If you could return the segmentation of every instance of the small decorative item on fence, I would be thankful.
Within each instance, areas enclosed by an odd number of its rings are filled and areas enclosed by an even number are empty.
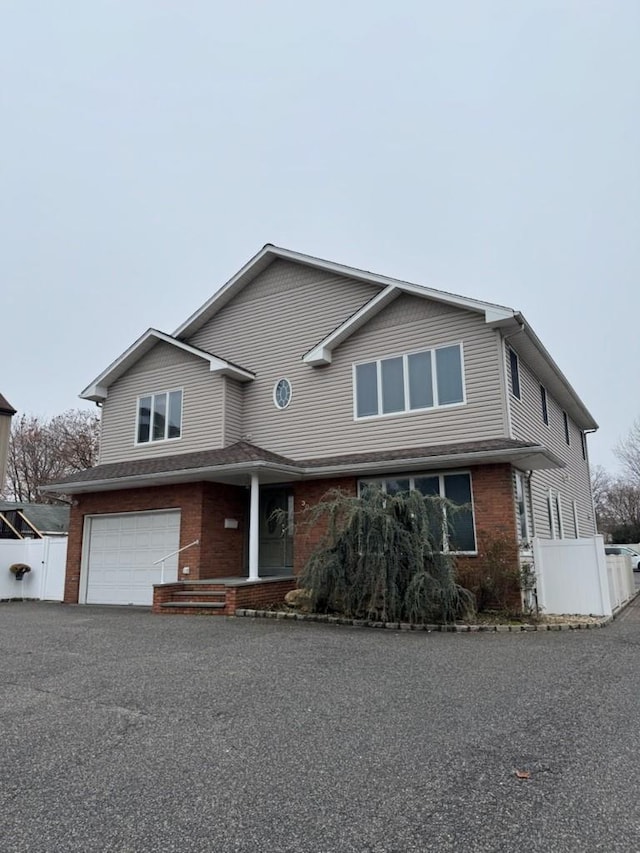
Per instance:
[[[26,573],[30,572],[32,568],[28,565],[23,563],[14,563],[9,567],[9,571],[14,574],[16,580],[21,581]]]

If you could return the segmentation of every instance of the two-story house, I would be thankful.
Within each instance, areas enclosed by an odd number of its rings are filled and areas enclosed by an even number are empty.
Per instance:
[[[356,495],[362,484],[373,479],[389,490],[415,488],[465,506],[442,541],[466,573],[473,572],[489,542],[500,536],[512,545],[514,558],[531,537],[579,537],[595,533],[586,437],[598,425],[522,315],[513,309],[412,284],[267,245],[171,335],[150,328],[80,394],[102,407],[102,426],[99,465],[48,487],[73,497],[65,597],[66,602],[151,604],[156,583],[155,609],[168,604],[181,612],[227,590],[218,611],[279,599],[301,569],[319,533],[297,523],[307,508],[334,486]],[[276,523],[273,510],[287,512],[290,524]]]

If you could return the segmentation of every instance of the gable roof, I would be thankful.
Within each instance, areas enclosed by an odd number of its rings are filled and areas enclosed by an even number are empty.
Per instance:
[[[139,338],[117,359],[104,371],[80,394],[81,398],[98,402],[104,401],[107,396],[109,387],[159,342],[163,342],[204,360],[209,363],[211,372],[231,377],[242,382],[254,380],[255,374],[231,362],[179,340],[161,331],[150,328]]]
[[[314,346],[302,358],[310,366],[328,365],[331,361],[333,350],[402,293],[429,299],[483,315],[488,326],[500,328],[509,339],[509,344],[533,370],[551,394],[557,399],[581,430],[596,430],[598,425],[572,386],[521,313],[515,309],[384,276],[300,253],[267,243],[253,258],[175,331],[175,338],[188,338],[206,323],[238,293],[278,258],[333,274],[380,286],[380,292]]]
[[[484,314],[487,322],[491,322],[510,319],[515,315],[513,309],[498,305],[411,283],[297,252],[267,243],[255,256],[174,332],[174,336],[181,339],[190,337],[215,315],[238,293],[270,265],[276,259],[285,260],[332,274],[379,286],[383,290],[391,288],[387,296],[394,298],[404,292],[426,297],[441,302]],[[369,306],[369,311],[380,310],[385,304]]]

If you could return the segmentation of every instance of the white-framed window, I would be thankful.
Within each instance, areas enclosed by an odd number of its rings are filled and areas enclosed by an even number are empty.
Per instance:
[[[587,452],[586,437],[584,431],[580,430],[582,459],[586,461],[587,457]]]
[[[509,348],[510,371],[511,381],[511,389],[512,395],[518,399],[521,399],[520,375],[519,370],[519,360],[517,355],[513,350]]]
[[[273,398],[275,406],[279,409],[284,409],[288,407],[292,398],[292,387],[290,381],[285,378],[281,378],[275,384],[273,392]]]
[[[174,390],[140,396],[137,401],[136,444],[146,444],[152,442],[180,439],[182,431],[182,402],[183,394],[182,390]]]
[[[416,489],[425,496],[445,498],[460,507],[455,513],[450,513],[443,526],[443,551],[454,553],[477,554],[471,475],[469,472],[452,471],[447,473],[436,473],[430,472],[394,477],[361,479],[357,485],[361,496],[368,485],[380,486],[388,495]]]
[[[517,471],[515,475],[516,495],[516,507],[517,513],[519,538],[521,543],[529,542],[526,502],[526,496],[525,479],[522,472]]]
[[[458,343],[415,352],[407,353],[382,359],[354,364],[354,406],[356,419],[369,418],[464,404],[465,398],[462,343]]]
[[[570,445],[570,432],[568,416],[565,410],[562,412],[563,418],[564,432],[565,438],[566,445]]]

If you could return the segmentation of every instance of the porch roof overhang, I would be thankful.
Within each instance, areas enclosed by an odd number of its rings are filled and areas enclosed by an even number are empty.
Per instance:
[[[76,494],[206,481],[245,486],[250,484],[252,475],[257,474],[262,484],[345,476],[373,476],[410,471],[460,468],[482,465],[508,463],[522,471],[564,467],[564,462],[544,445],[505,439],[494,439],[485,441],[361,453],[296,461],[242,442],[220,450],[186,454],[169,457],[103,465],[81,472],[67,479],[41,487],[41,491]]]

